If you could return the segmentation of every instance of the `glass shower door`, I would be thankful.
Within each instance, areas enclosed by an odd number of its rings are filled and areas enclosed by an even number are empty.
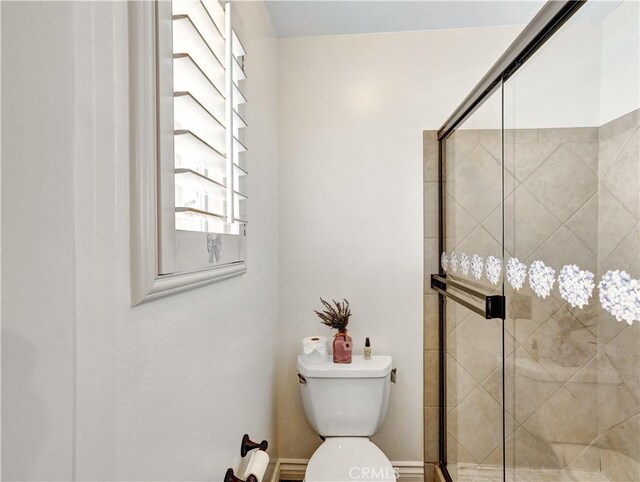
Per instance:
[[[526,48],[516,41],[506,54],[507,64],[498,62],[444,125],[440,148],[441,271],[430,284],[440,294],[441,390],[441,461],[454,481],[640,482],[640,242],[640,2],[629,0],[617,2],[550,2],[542,9],[544,22],[537,17],[525,30]],[[489,310],[491,297],[504,302],[504,311]]]
[[[444,233],[441,267],[448,281],[446,303],[442,326],[445,340],[445,372],[446,466],[453,480],[476,480],[480,475],[498,481],[503,480],[503,459],[504,413],[502,400],[503,352],[511,353],[513,344],[509,334],[505,334],[500,313],[488,314],[487,297],[503,295],[503,192],[512,190],[511,176],[505,174],[502,164],[502,115],[501,94],[499,90],[444,140],[443,178],[444,184]],[[508,419],[507,430],[512,425]]]
[[[623,270],[630,278],[640,279],[640,154],[638,150],[640,60],[639,2],[588,2],[504,83],[504,172],[514,180],[514,191],[504,193],[504,243],[507,266],[505,336],[515,343],[505,362],[505,413],[513,425],[506,433],[506,480],[514,480],[587,481],[639,482],[640,474],[640,327],[637,320],[630,325],[617,298],[609,306],[601,302],[607,291],[596,286],[609,277],[624,286]],[[509,267],[526,275],[524,281],[509,278]]]

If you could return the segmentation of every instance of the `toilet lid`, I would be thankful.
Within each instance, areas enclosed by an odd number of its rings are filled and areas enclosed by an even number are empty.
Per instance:
[[[382,451],[366,437],[328,437],[311,457],[305,473],[305,482],[366,482],[370,481],[381,482],[395,482],[396,478],[393,466]]]

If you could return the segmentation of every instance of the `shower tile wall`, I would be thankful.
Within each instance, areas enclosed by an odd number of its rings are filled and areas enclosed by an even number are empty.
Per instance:
[[[502,428],[501,374],[502,336],[502,320],[487,320],[456,303],[448,302],[447,308],[447,459],[449,470],[455,481],[463,475],[457,473],[458,465],[501,464]],[[478,254],[485,258],[489,255],[502,257],[502,199],[501,134],[499,130],[458,130],[446,141],[446,250],[469,255]],[[518,183],[511,172],[505,172],[505,192],[511,193]],[[515,340],[507,334],[506,352],[512,353]],[[507,417],[507,429],[511,434],[516,425],[510,413]],[[465,277],[470,284],[474,282],[470,276]]]
[[[598,308],[597,289],[590,304],[582,310],[571,307],[560,298],[557,287],[547,299],[538,298],[527,285],[517,293],[506,287],[509,319],[505,322],[507,441],[507,468],[563,469],[603,473],[615,481],[640,480],[640,357],[640,325],[626,326]],[[596,280],[608,269],[626,269],[633,277],[640,277],[639,189],[638,110],[598,128],[529,129],[505,131],[504,214],[505,261],[513,255],[528,265],[539,258],[558,271],[563,265],[572,263],[596,273]],[[448,464],[501,465],[501,419],[502,407],[501,322],[484,319],[462,307],[449,302],[447,320]],[[501,256],[502,234],[501,142],[499,130],[461,130],[447,142],[447,248],[460,253]],[[428,309],[436,295],[425,295],[425,319],[429,327],[434,323]],[[425,368],[434,372],[437,358],[425,355]],[[434,256],[432,245],[425,238],[426,256]],[[425,340],[425,348],[436,349],[431,340]]]
[[[599,310],[597,318],[598,354],[596,361],[598,388],[598,415],[600,435],[594,446],[600,453],[602,472],[615,481],[640,481],[640,324],[615,323],[609,314]],[[599,179],[598,254],[599,272],[603,274],[606,270],[624,268],[633,278],[640,278],[640,166],[639,131],[640,111],[636,110],[599,128],[599,156],[598,173]]]
[[[438,463],[438,392],[438,296],[430,287],[430,274],[438,272],[438,147],[436,131],[423,131],[424,199],[424,338],[424,460],[427,465],[427,473],[433,473],[433,466]],[[425,477],[426,482],[430,481]]]
[[[598,457],[594,450],[585,450],[598,438],[597,399],[585,392],[578,380],[598,351],[592,311],[593,302],[585,310],[573,309],[561,299],[556,288],[547,299],[538,298],[527,285],[516,294],[507,286],[507,297],[519,302],[519,310],[510,309],[505,324],[507,331],[515,338],[516,350],[506,361],[506,407],[518,426],[506,443],[508,468],[564,469],[600,472]],[[505,167],[513,173],[519,184],[514,193],[505,199],[505,258],[515,256],[528,265],[539,259],[556,269],[556,275],[564,264],[575,264],[594,273],[597,269],[598,220],[598,128],[533,129],[522,135],[517,131],[506,132]],[[500,373],[494,373],[494,378],[499,379]],[[590,388],[598,389],[596,382]]]

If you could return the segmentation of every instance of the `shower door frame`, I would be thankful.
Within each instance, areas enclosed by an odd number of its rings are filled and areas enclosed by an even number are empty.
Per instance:
[[[445,143],[448,137],[470,116],[553,35],[575,13],[585,4],[587,0],[549,0],[542,8],[497,61],[439,129],[437,134],[438,146],[438,240],[439,250],[437,256],[445,251],[445,208],[444,168],[446,160]],[[438,464],[447,482],[454,482],[447,468],[446,421],[446,295],[439,291],[438,295],[439,363],[439,437]],[[503,480],[506,480],[505,427],[505,413],[503,405],[502,416],[502,454]],[[502,398],[505,398],[504,341],[502,347]],[[441,265],[438,274],[446,277]],[[501,335],[504,337],[504,317]],[[502,119],[502,131],[504,131],[504,120]]]

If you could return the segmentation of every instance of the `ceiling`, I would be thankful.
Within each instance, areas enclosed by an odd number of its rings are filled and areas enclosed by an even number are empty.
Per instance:
[[[267,6],[276,35],[281,38],[289,37],[387,32],[443,29],[525,24],[529,22],[545,2],[541,0],[483,1],[412,1],[396,0],[378,1],[362,0],[358,1],[308,0],[267,0]]]

